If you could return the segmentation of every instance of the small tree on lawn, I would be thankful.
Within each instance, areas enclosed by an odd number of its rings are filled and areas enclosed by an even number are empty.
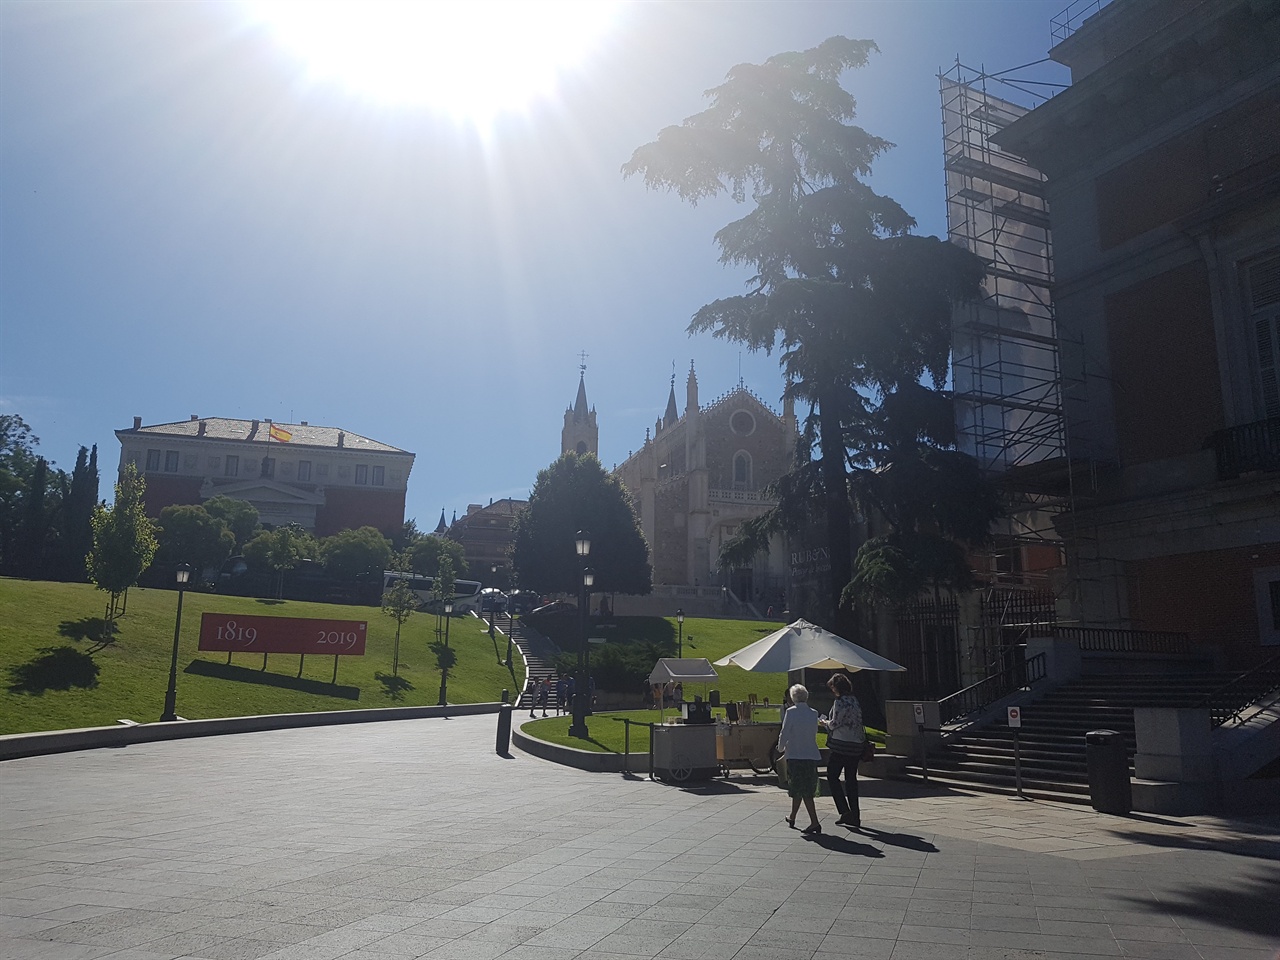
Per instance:
[[[390,588],[385,591],[382,598],[382,612],[396,621],[396,630],[393,657],[393,676],[398,676],[398,671],[401,631],[402,626],[417,609],[418,599],[408,580],[397,579]],[[408,569],[409,559],[407,552],[396,555],[393,559],[393,569],[403,572]]]
[[[245,546],[244,554],[251,563],[267,567],[276,575],[276,598],[282,597],[284,573],[298,565],[301,560],[313,555],[317,549],[316,541],[307,531],[298,525],[290,524],[258,535]]]
[[[109,599],[104,617],[104,640],[114,633],[115,620],[121,613],[120,598],[152,562],[158,546],[153,522],[146,516],[143,504],[145,482],[133,464],[128,464],[115,487],[115,501],[112,507],[98,505],[92,519],[93,547],[86,561],[90,578],[100,590],[108,591]]]

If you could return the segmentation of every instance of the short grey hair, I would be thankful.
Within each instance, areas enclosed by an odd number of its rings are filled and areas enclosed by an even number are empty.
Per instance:
[[[805,686],[801,684],[795,684],[789,688],[789,696],[793,703],[803,703],[807,702],[809,696],[809,692]]]

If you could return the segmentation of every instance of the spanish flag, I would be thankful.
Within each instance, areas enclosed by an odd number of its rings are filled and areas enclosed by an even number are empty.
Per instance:
[[[269,428],[269,433],[270,439],[281,442],[289,442],[292,438],[292,433],[279,425],[272,423]]]

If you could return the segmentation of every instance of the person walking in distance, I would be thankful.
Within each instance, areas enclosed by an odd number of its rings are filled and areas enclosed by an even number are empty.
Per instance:
[[[852,684],[848,676],[837,672],[828,680],[828,686],[835,699],[829,714],[818,722],[828,731],[827,745],[828,749],[827,778],[830,791],[840,816],[836,823],[856,829],[860,828],[860,815],[857,770],[867,740],[860,705],[852,691]]]
[[[787,764],[788,790],[792,802],[790,816],[786,818],[787,824],[794,828],[797,813],[803,801],[811,823],[801,831],[808,835],[821,834],[821,826],[818,820],[814,801],[818,785],[818,766],[821,756],[817,743],[818,715],[808,704],[808,689],[798,683],[789,688],[788,695],[793,705],[784,712],[777,748],[785,756]]]

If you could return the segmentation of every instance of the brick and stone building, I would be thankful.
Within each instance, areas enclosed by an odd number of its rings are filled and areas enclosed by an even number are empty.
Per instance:
[[[1045,195],[1054,234],[1054,301],[1062,350],[1063,401],[1072,459],[1087,466],[1071,509],[1056,520],[1071,559],[1071,618],[1082,624],[1183,632],[1245,660],[1280,646],[1280,162],[1280,4],[1238,0],[1117,0],[1092,16],[1050,52],[1072,70],[1072,85],[992,137],[1003,149],[1028,159],[1048,176]]]
[[[726,587],[738,602],[757,602],[762,611],[769,604],[785,605],[789,562],[781,536],[749,566],[730,570],[721,568],[718,558],[722,546],[736,535],[743,521],[761,515],[775,504],[762,494],[767,485],[789,470],[795,451],[798,424],[789,400],[780,416],[741,383],[705,407],[699,401],[697,377],[691,365],[686,386],[686,405],[682,415],[677,408],[674,377],[665,409],[641,448],[613,471],[633,495],[645,537],[650,545],[655,591],[661,594],[663,584],[697,588],[697,594]]]
[[[132,428],[115,431],[121,446],[120,469],[132,462],[146,481],[145,503],[148,514],[154,517],[167,505],[199,504],[219,494],[254,504],[264,525],[278,526],[294,522],[322,537],[347,529],[373,526],[389,537],[399,535],[403,529],[407,483],[415,454],[340,428],[253,420],[192,416],[189,420],[143,426],[141,417],[135,417]]]

